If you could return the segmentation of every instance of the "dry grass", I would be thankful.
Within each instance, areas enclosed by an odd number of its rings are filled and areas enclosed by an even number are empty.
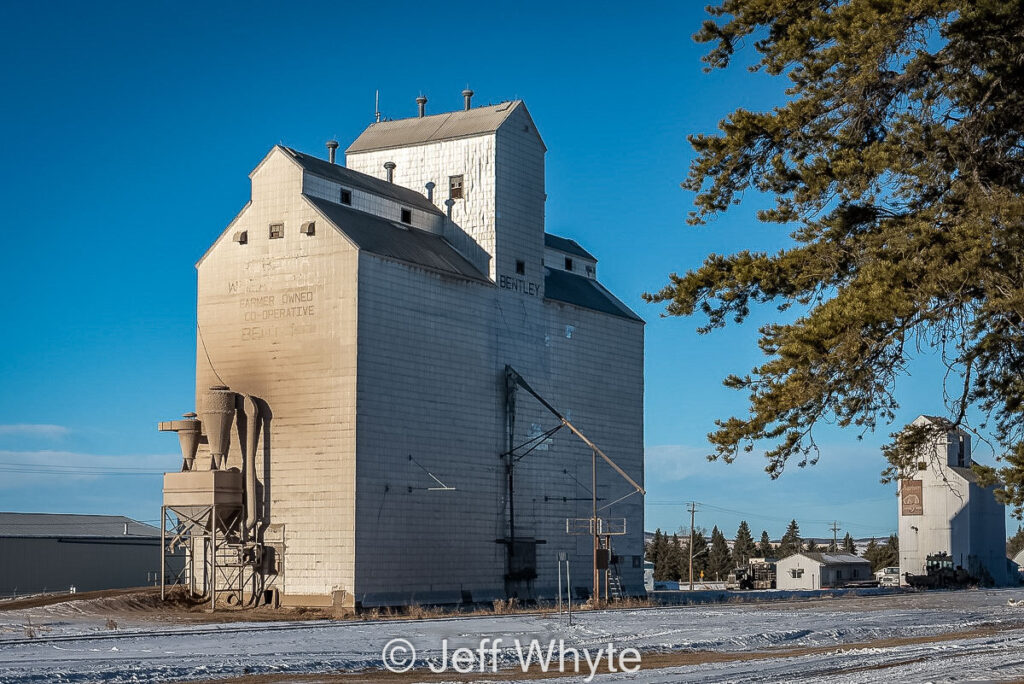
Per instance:
[[[0,601],[0,611],[37,608],[60,603],[75,603],[77,610],[104,618],[108,630],[118,629],[118,619],[144,617],[177,622],[199,622],[222,623],[242,621],[319,620],[421,620],[450,616],[481,617],[493,615],[552,614],[558,610],[555,602],[523,603],[517,599],[497,600],[490,604],[426,605],[414,603],[408,606],[353,609],[306,607],[290,607],[220,608],[214,613],[208,612],[208,601],[188,595],[183,587],[169,588],[162,602],[157,588],[143,588],[38,596],[15,600]],[[609,603],[573,602],[573,611],[650,608],[656,605],[647,599],[627,598]],[[38,636],[39,629],[30,625],[25,629]]]

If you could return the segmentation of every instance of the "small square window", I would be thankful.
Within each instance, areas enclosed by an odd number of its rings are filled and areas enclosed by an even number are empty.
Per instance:
[[[350,190],[345,189],[341,189],[340,194],[340,202],[345,205],[352,205],[352,194]]]
[[[463,175],[459,175],[455,176],[450,176],[449,181],[449,187],[450,191],[449,195],[451,199],[462,199],[464,196]]]
[[[516,260],[516,273],[519,275],[525,275],[525,262],[522,260]]]
[[[403,208],[401,210],[401,222],[411,225],[412,219],[411,209]]]
[[[276,223],[274,224],[270,224],[269,229],[269,238],[271,239],[284,238],[284,223]]]
[[[928,469],[927,462],[923,461],[918,461],[917,466],[919,471],[923,471]]]
[[[573,262],[572,258],[566,256],[565,261],[565,270],[570,271],[574,270],[573,269]]]

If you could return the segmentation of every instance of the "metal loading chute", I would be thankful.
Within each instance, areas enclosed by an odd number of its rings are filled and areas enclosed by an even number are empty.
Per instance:
[[[510,365],[505,365],[507,429],[508,433],[508,450],[501,455],[506,462],[509,509],[508,563],[510,570],[509,576],[513,576],[512,569],[516,567],[515,556],[517,546],[516,542],[514,493],[515,489],[514,468],[516,463],[538,446],[539,442],[530,447],[525,453],[516,455],[515,436],[516,397],[517,389],[521,388],[535,398],[540,404],[560,421],[560,425],[541,436],[549,436],[559,429],[567,428],[592,450],[592,517],[590,526],[593,531],[594,589],[594,601],[599,601],[599,556],[602,551],[600,543],[600,527],[597,514],[597,499],[596,476],[597,456],[601,457],[612,469],[634,488],[633,494],[638,493],[645,496],[645,489],[631,477],[588,437],[540,394]]]

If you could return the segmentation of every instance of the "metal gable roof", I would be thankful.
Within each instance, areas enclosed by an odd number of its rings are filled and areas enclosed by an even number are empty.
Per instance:
[[[620,317],[642,322],[642,319],[594,279],[551,268],[546,268],[545,285],[545,298],[570,304]]]
[[[314,174],[337,182],[348,187],[360,189],[371,193],[388,197],[406,205],[438,215],[446,215],[422,194],[410,189],[327,161],[313,156],[302,153],[291,148],[281,147],[306,170]]]
[[[479,271],[441,236],[419,229],[403,226],[387,219],[326,201],[322,199],[303,195],[311,204],[355,244],[358,249],[381,256],[395,259],[464,278],[490,283],[489,279]]]
[[[427,116],[371,123],[346,150],[346,154],[401,147],[486,134],[495,132],[514,110],[523,103],[519,99],[498,104]]]
[[[595,257],[573,240],[546,233],[545,234],[545,247],[551,248],[560,251],[594,261],[598,261]]]
[[[0,512],[0,537],[108,537],[127,538],[136,537],[159,538],[160,530],[156,527],[133,520],[123,516]]]
[[[793,555],[800,555],[819,563],[826,565],[865,564],[871,564],[868,560],[855,555],[844,553],[801,552]]]

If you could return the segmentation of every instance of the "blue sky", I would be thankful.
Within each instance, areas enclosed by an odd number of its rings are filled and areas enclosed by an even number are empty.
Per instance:
[[[885,535],[896,528],[894,490],[877,484],[886,429],[859,442],[855,433],[824,428],[817,436],[824,455],[816,468],[790,468],[779,481],[769,481],[756,454],[729,465],[704,460],[713,419],[745,411],[744,396],[722,388],[721,377],[757,365],[756,329],[773,311],[760,311],[744,326],[698,337],[695,320],[665,319],[639,295],[662,287],[669,273],[695,267],[708,252],[779,248],[787,243],[786,230],[755,222],[756,196],[707,227],[693,228],[683,222],[693,197],[679,188],[692,154],[684,136],[712,130],[736,106],[762,110],[780,101],[784,84],[740,68],[704,75],[699,58],[704,50],[689,39],[704,18],[700,3],[654,3],[643,7],[611,3],[517,3],[503,9],[482,3],[255,3],[7,4],[0,25],[3,151],[0,163],[3,239],[0,312],[4,334],[0,368],[0,510],[113,513],[154,521],[159,515],[160,470],[178,467],[176,440],[155,430],[156,421],[174,417],[193,404],[195,261],[248,199],[248,173],[275,142],[318,155],[329,137],[348,144],[372,120],[375,91],[379,89],[383,114],[395,118],[415,115],[415,96],[426,93],[430,112],[457,109],[467,83],[476,91],[475,103],[524,98],[547,144],[547,231],[576,239],[599,257],[601,280],[647,320],[646,425],[648,484],[647,528],[674,529],[684,522],[683,501],[703,502],[698,525],[720,525],[731,535],[741,518],[777,537],[794,516],[805,535],[825,536],[832,519],[856,536]],[[933,360],[923,359],[900,386],[901,424],[921,413],[942,413],[940,375]]]

